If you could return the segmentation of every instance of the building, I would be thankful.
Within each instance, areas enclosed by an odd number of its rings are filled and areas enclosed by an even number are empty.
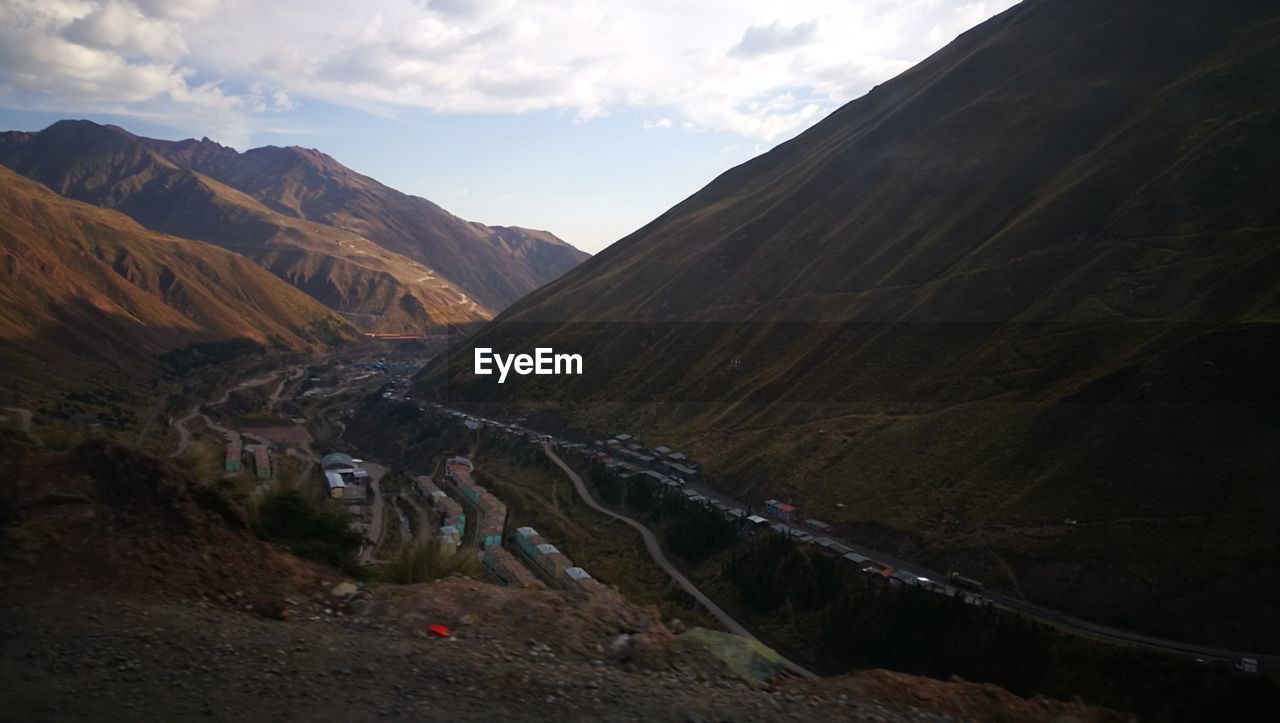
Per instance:
[[[487,491],[479,485],[470,484],[460,485],[460,490],[464,497],[470,502],[479,506],[480,495]]]
[[[455,544],[461,544],[462,531],[453,525],[446,525],[439,528],[438,532],[438,536],[443,537],[447,537],[453,540]]]
[[[528,555],[533,556],[533,550],[536,545],[542,542],[530,544],[530,540],[537,539],[541,539],[539,533],[532,527],[525,526],[518,528],[515,532],[515,541],[518,547]]]
[[[226,473],[235,474],[241,472],[241,464],[242,448],[239,438],[230,442],[229,441],[226,447],[224,468]]]
[[[599,588],[603,586],[581,567],[567,567],[564,572],[564,577],[567,581],[568,587],[578,589],[587,590],[591,590]]]
[[[540,535],[536,534],[531,537],[522,539],[517,536],[517,546],[521,549],[531,558],[537,558],[539,554],[537,550],[539,545],[548,544],[548,540]]]
[[[654,456],[659,457],[665,457],[673,451],[669,447],[665,446],[659,446],[652,449],[652,451]]]
[[[573,566],[573,562],[568,557],[562,553],[557,552],[543,557],[543,565],[545,570],[554,578],[559,578],[566,569]]]
[[[572,561],[554,546],[548,543],[544,543],[535,547],[535,561],[553,578],[557,578],[569,567],[573,566]]]
[[[254,454],[255,474],[258,479],[269,479],[272,477],[270,453],[266,446],[260,444],[254,450]]]
[[[805,522],[808,526],[823,533],[829,532],[831,525],[816,519],[807,519]]]
[[[510,586],[527,587],[545,587],[538,578],[507,551],[500,547],[485,548],[482,559],[491,572],[506,584]]]
[[[324,473],[326,480],[326,485],[329,497],[336,499],[341,499],[344,495],[346,486],[341,474],[331,471],[327,471]]]
[[[437,493],[444,494],[427,475],[419,476],[414,479],[414,488],[420,497],[428,501]]]
[[[338,468],[345,468],[354,471],[355,463],[352,457],[346,454],[338,452],[333,452],[322,457],[320,462],[322,470],[328,470]]]
[[[503,533],[503,525],[501,520],[496,520],[486,517],[480,526],[479,533],[478,544],[483,548],[496,547],[500,547],[502,543]]]
[[[458,538],[452,535],[446,534],[438,534],[435,539],[438,543],[439,547],[444,554],[449,555],[456,554],[458,546]]]
[[[442,525],[455,526],[461,533],[466,531],[466,517],[460,504],[443,493],[439,496],[432,496],[433,507],[440,512]]]

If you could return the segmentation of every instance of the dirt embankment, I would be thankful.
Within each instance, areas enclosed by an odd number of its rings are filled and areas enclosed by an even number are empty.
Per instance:
[[[337,579],[336,573],[299,559],[249,534],[241,512],[212,490],[203,489],[179,467],[136,450],[103,440],[91,440],[67,452],[42,452],[7,443],[0,450],[7,472],[0,480],[0,495],[7,510],[0,528],[4,543],[0,558],[0,576],[7,581],[0,593],[0,601],[53,590],[76,595],[105,593],[148,598],[185,599],[230,596],[265,612],[277,608],[299,588]]]
[[[611,589],[589,596],[561,591],[515,590],[460,578],[413,586],[376,585],[363,590],[250,535],[235,509],[202,491],[175,465],[112,443],[92,440],[69,452],[43,452],[0,440],[0,457],[5,463],[0,514],[0,709],[15,719],[267,719],[300,717],[329,720],[405,719],[492,720],[815,720],[939,721],[954,716],[1012,720],[1116,720],[1114,714],[1069,703],[1023,700],[991,687],[897,676],[805,682],[782,678],[760,686],[737,676],[703,644],[678,634],[683,626],[628,602]],[[448,626],[449,639],[428,635],[430,625]]]

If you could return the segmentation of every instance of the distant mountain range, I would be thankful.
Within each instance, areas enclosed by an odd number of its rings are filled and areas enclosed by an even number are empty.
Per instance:
[[[0,163],[69,197],[122,212],[152,230],[216,244],[243,254],[368,331],[418,332],[445,323],[487,319],[524,294],[570,269],[588,256],[547,232],[466,222],[422,198],[406,195],[354,172],[315,149],[264,147],[241,153],[205,139],[174,142],[138,137],[120,128],[83,121],[61,121],[38,133],[12,132],[0,134]]]
[[[240,255],[216,247],[147,230],[120,213],[62,197],[42,185],[0,167],[0,360],[7,382],[19,380],[28,387],[46,382],[82,384],[96,377],[117,381],[134,371],[156,369],[157,358],[207,347],[203,353],[218,354],[218,345],[248,340],[264,349],[293,350],[319,349],[359,337],[355,328],[322,305]]]
[[[719,484],[746,499],[785,498],[849,536],[1095,618],[1223,644],[1279,646],[1280,636],[1257,637],[1280,602],[1280,484],[1279,376],[1274,371],[1280,340],[1280,13],[1274,2],[1027,0],[965,34],[920,64],[841,108],[800,136],[726,173],[643,228],[507,309],[473,341],[508,354],[544,345],[583,355],[589,372],[580,377],[529,377],[480,387],[466,364],[428,369],[416,393],[440,392],[449,373],[449,398],[493,399],[560,410],[570,428],[640,432],[649,442],[676,444],[705,462]]]

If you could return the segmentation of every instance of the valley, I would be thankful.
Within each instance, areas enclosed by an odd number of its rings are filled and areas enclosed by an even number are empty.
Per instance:
[[[726,4],[676,3],[173,4],[138,2],[0,3],[0,128],[0,192],[0,720],[919,721],[1106,723],[1273,720],[1280,698],[1280,375],[1280,7],[1272,0],[1041,0]]]

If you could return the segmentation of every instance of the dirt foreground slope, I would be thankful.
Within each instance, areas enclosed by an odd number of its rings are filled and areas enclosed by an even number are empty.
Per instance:
[[[92,440],[65,452],[42,452],[9,438],[0,438],[0,458],[6,471],[0,497],[0,720],[371,720],[876,720],[880,721],[993,720],[1124,720],[1122,716],[1076,704],[1019,699],[993,687],[889,675],[870,687],[855,677],[804,683],[790,678],[753,683],[737,676],[703,644],[680,634],[684,625],[629,603],[612,589],[591,594],[506,588],[460,577],[420,585],[360,587],[261,541],[237,525],[236,509],[211,501],[178,467],[118,445]],[[427,635],[432,624],[450,628],[448,639]]]

